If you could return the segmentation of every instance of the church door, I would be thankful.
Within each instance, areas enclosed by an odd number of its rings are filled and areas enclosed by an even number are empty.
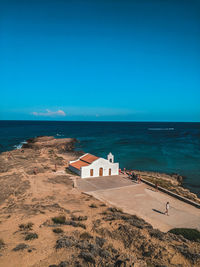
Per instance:
[[[103,168],[99,168],[99,176],[103,176]]]
[[[111,167],[109,170],[109,176],[111,176]]]

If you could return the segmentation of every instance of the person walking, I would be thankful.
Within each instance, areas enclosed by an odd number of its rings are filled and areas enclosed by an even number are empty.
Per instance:
[[[156,192],[158,192],[158,182],[156,180],[155,185]]]
[[[168,216],[169,216],[169,202],[167,202],[166,205],[166,210],[164,214]]]

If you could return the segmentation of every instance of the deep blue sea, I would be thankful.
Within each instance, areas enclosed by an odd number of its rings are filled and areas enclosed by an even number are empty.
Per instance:
[[[98,156],[105,157],[110,151],[115,155],[115,161],[120,163],[121,168],[155,171],[170,173],[178,173],[186,177],[184,185],[192,191],[196,193],[200,196],[200,123],[149,122],[67,122],[45,121],[0,121],[0,151],[4,151],[11,150],[17,147],[28,138],[43,135],[51,135],[58,138],[71,137],[78,138],[81,142],[77,144],[77,149],[94,154]]]

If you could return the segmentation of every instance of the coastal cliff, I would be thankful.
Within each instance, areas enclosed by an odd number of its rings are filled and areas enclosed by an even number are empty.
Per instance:
[[[0,183],[1,187],[0,202],[0,266],[31,266],[38,267],[91,266],[132,266],[136,267],[159,266],[200,266],[200,243],[188,240],[181,235],[177,235],[170,233],[164,233],[156,229],[142,219],[134,215],[129,215],[116,208],[108,206],[104,203],[73,188],[74,175],[65,171],[69,161],[77,158],[81,153],[73,150],[76,139],[69,138],[57,139],[53,137],[39,137],[27,140],[21,149],[0,153]],[[146,178],[156,175],[144,173],[140,173]],[[171,183],[172,188],[179,186],[173,179]],[[159,179],[169,179],[160,174]]]

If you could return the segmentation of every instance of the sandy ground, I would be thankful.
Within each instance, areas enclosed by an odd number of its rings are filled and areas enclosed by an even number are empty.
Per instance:
[[[41,174],[29,176],[30,188],[24,198],[23,202],[16,201],[12,209],[9,209],[7,203],[1,204],[0,221],[1,219],[0,230],[0,237],[4,240],[6,247],[1,251],[0,262],[0,266],[5,267],[17,267],[30,266],[35,267],[48,266],[51,264],[59,262],[63,259],[66,259],[66,255],[60,252],[55,253],[55,246],[58,236],[52,232],[52,227],[46,227],[45,222],[51,221],[51,218],[56,216],[63,215],[70,219],[73,214],[77,216],[81,215],[83,216],[87,215],[88,217],[95,218],[96,214],[96,210],[89,208],[90,204],[99,202],[89,198],[85,195],[81,195],[77,189],[72,188],[72,183],[70,184],[69,178],[64,171],[61,170],[57,172],[49,172]],[[32,232],[36,232],[40,238],[29,241],[24,241],[24,232],[19,230],[19,224],[30,222],[34,224]],[[31,251],[32,252],[22,251],[14,252],[13,250],[19,243],[26,243]],[[71,226],[62,226],[63,231],[70,233],[76,230]],[[99,213],[106,208],[98,208]],[[77,229],[81,232],[85,231],[82,229]]]
[[[165,194],[161,192],[156,192],[155,190],[143,183],[137,184],[127,179],[122,176],[115,176],[113,177],[109,177],[93,178],[78,180],[77,183],[79,189],[84,191],[96,198],[118,207],[123,209],[123,211],[131,214],[135,214],[139,216],[151,224],[162,231],[167,231],[173,228],[179,228],[183,227],[190,228],[195,228],[200,230],[200,210],[192,206]],[[165,205],[168,200],[170,204],[170,209],[169,216],[163,214],[165,210]]]
[[[153,228],[149,223],[132,214],[137,214],[149,220],[156,226],[155,221],[168,227],[174,224],[173,216],[187,216],[188,223],[196,221],[197,215],[193,208],[169,200],[172,206],[169,218],[152,210],[153,208],[162,211],[166,199],[165,195],[153,192],[143,185],[133,185],[128,179],[110,177],[98,179],[82,180],[66,170],[69,161],[79,157],[71,148],[71,142],[68,138],[57,141],[48,136],[37,140],[24,149],[15,150],[10,154],[6,152],[0,154],[0,183],[1,187],[0,202],[0,267],[48,267],[53,264],[57,267],[64,267],[60,263],[65,260],[67,266],[73,267],[82,266],[118,266],[122,264],[126,266],[142,267],[163,265],[171,267],[178,266],[188,267],[193,266],[200,266],[200,243],[188,241],[182,237],[169,233],[165,233]],[[54,224],[52,218],[64,215],[66,220],[64,224]],[[19,228],[21,224],[25,225],[30,222],[34,225],[27,230]],[[36,239],[25,240],[30,233],[38,234]],[[25,248],[15,251],[14,249],[21,244],[25,244]],[[74,178],[82,190],[73,187]],[[52,231],[59,227],[63,232],[57,234]],[[129,215],[112,206],[122,207]],[[88,192],[96,197],[96,198],[80,191]],[[184,221],[179,219],[179,225]],[[169,225],[164,221],[168,220]]]

